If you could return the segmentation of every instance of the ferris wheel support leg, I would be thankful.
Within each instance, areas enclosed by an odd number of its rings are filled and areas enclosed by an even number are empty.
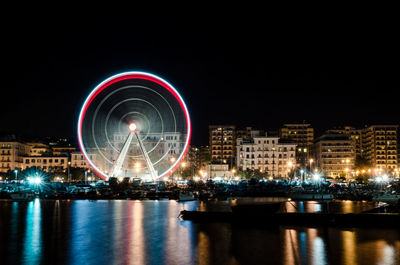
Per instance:
[[[133,138],[133,134],[134,133],[130,132],[126,141],[125,142],[123,147],[119,155],[112,171],[112,173],[110,177],[118,177],[118,175],[119,175],[124,161],[129,148],[131,142]]]
[[[148,168],[152,179],[154,182],[157,178],[157,175],[149,157],[146,151],[142,141],[141,140],[138,136],[135,129],[134,133],[138,141],[140,148],[141,151],[144,157]]]

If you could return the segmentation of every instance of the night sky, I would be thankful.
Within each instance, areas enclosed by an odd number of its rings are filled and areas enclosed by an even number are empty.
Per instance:
[[[4,29],[2,54],[3,76],[0,118],[1,124],[0,131],[32,136],[55,136],[76,138],[75,130],[79,112],[85,98],[96,85],[109,76],[123,71],[138,70],[150,72],[160,76],[174,85],[182,95],[190,111],[193,127],[192,144],[208,144],[208,124],[235,124],[239,126],[253,126],[261,129],[276,130],[284,123],[310,123],[319,131],[347,124],[359,127],[366,124],[383,123],[400,124],[399,97],[396,92],[399,88],[399,44],[397,38],[398,32],[393,21],[378,19],[370,15],[345,21],[341,16],[327,18],[291,18],[267,19],[257,17],[244,20],[239,17],[221,18],[204,16],[174,22],[149,20],[114,23],[111,18],[109,22],[66,20],[26,19],[18,25],[7,25]]]

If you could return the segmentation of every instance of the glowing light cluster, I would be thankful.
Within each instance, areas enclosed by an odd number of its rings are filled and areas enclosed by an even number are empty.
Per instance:
[[[30,183],[38,185],[41,184],[42,180],[40,177],[31,177],[33,178],[29,178],[29,181]]]
[[[137,127],[135,123],[131,123],[129,126],[130,131],[135,131]]]

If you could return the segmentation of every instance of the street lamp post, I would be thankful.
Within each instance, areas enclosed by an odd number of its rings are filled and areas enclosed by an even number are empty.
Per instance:
[[[16,169],[14,171],[15,175],[15,179],[17,182],[18,177],[17,179],[18,170]]]
[[[67,166],[68,173],[67,171],[68,177],[68,185],[69,185],[71,181],[70,174],[70,167],[71,163],[72,162],[68,161],[68,168]]]
[[[288,179],[290,179],[290,177],[291,169],[293,165],[292,161],[288,161],[287,165],[288,167],[288,171],[287,169],[288,175]]]
[[[302,185],[305,181],[304,174],[305,172],[303,168],[300,169],[300,173],[301,179],[300,186],[302,186]]]
[[[233,168],[231,171],[231,181],[233,179],[236,172],[237,171]]]

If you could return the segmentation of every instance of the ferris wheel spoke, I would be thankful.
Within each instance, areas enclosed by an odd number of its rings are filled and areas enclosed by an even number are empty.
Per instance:
[[[157,174],[149,157],[147,152],[146,151],[142,141],[138,136],[136,132],[136,130],[133,131],[137,139],[142,153],[145,159],[147,167],[151,176],[153,182],[154,181],[157,179]]]
[[[128,136],[118,157],[114,166],[110,177],[117,177],[120,175],[122,166],[124,161],[130,145],[132,141],[134,135],[135,134],[131,131]]]

